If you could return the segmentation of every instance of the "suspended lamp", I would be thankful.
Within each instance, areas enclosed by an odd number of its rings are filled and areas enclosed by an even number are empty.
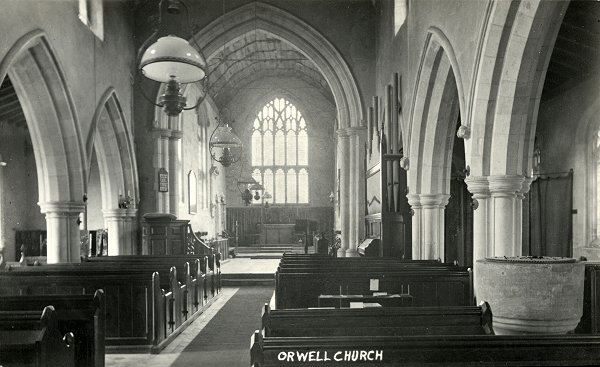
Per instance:
[[[163,18],[163,10],[166,4],[166,11],[170,14],[179,15],[182,9],[189,13],[186,4],[180,0],[160,0],[158,7],[158,19],[153,33],[142,45],[138,51],[138,70],[145,77],[156,82],[167,83],[164,92],[158,99],[158,104],[152,101],[142,92],[142,96],[155,105],[163,108],[164,112],[170,116],[178,116],[182,110],[188,110],[195,109],[204,99],[206,93],[192,106],[187,106],[187,102],[181,90],[181,84],[195,83],[206,80],[206,62],[201,52],[192,46],[184,39],[174,35],[168,35],[156,39],[159,33]],[[187,23],[188,30],[191,28]],[[189,38],[193,39],[191,33]],[[203,85],[201,90],[205,90]],[[153,41],[155,42],[148,46]]]
[[[238,190],[240,191],[242,202],[247,206],[252,202],[253,196],[251,192],[249,187],[253,187],[258,184],[255,179],[246,173],[245,175],[240,171],[240,176],[237,181]]]
[[[263,191],[264,189],[263,185],[257,182],[248,189],[255,192],[254,197],[253,195],[254,200],[258,201],[261,197],[259,191]]]
[[[220,115],[216,117],[217,122],[217,126],[214,131],[213,131],[209,140],[209,149],[211,157],[214,161],[221,163],[224,167],[228,167],[235,163],[240,159],[243,146],[238,136],[232,132],[232,129],[229,125],[228,111],[224,110]],[[253,180],[251,183],[257,182]]]
[[[267,191],[265,191],[263,197],[265,209],[269,207],[269,201],[272,197],[272,195]]]

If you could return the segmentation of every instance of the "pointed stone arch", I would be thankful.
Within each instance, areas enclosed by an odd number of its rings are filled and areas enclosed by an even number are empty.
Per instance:
[[[467,161],[471,168],[471,172],[476,176],[516,175],[529,176],[530,172],[538,110],[547,69],[554,45],[568,2],[544,1],[523,2],[509,1],[495,1],[491,6],[485,26],[481,47],[472,84],[469,116],[466,120],[472,131],[471,138],[466,141]]]
[[[414,213],[412,224],[412,259],[444,259],[445,248],[444,239],[444,210],[449,198],[452,152],[457,118],[464,105],[464,96],[461,84],[460,70],[452,47],[446,36],[438,28],[429,28],[418,71],[408,129],[410,167],[408,171],[408,185],[411,192],[407,196]]]
[[[35,30],[21,37],[8,52],[0,64],[0,82],[6,75],[10,77],[24,112],[32,140],[39,180],[39,189],[40,203],[69,201],[82,202],[86,179],[85,157],[80,130],[72,100],[61,66],[44,32],[40,30]]]
[[[459,113],[464,109],[464,95],[462,86],[460,69],[452,46],[441,30],[432,27],[428,31],[423,51],[414,92],[407,136],[411,169],[409,169],[409,186],[412,194],[449,194],[449,182],[454,134]]]
[[[522,254],[522,196],[528,191],[531,180],[532,158],[538,111],[546,73],[554,45],[568,2],[542,1],[495,1],[490,4],[484,26],[472,81],[467,124],[472,132],[465,142],[466,160],[471,169],[471,176],[466,179],[469,190],[478,204],[478,208],[474,213],[474,261],[490,256],[516,256]],[[477,283],[477,269],[475,278]]]
[[[86,143],[86,147],[89,167],[93,151],[95,151],[98,160],[102,183],[103,209],[116,209],[118,202],[118,193],[131,193],[131,197],[135,198],[139,197],[138,190],[138,174],[132,133],[127,123],[120,103],[114,88],[110,87],[105,91],[98,104],[93,118],[89,136]]]
[[[136,239],[136,221],[137,209],[136,205],[139,195],[137,166],[131,131],[127,123],[115,90],[110,86],[102,96],[95,111],[86,145],[89,158],[94,150],[98,161],[102,198],[102,209],[105,224],[110,234],[108,238],[108,255],[127,255],[135,253]],[[120,207],[119,202],[121,198],[119,194],[130,197],[133,201],[125,208]],[[88,161],[88,166],[92,163]]]
[[[268,4],[259,2],[245,5],[231,11],[216,19],[198,32],[194,38],[205,54],[208,60],[220,50],[224,44],[231,42],[249,32],[260,30],[266,32],[291,44],[315,63],[327,81],[332,91],[336,104],[338,116],[338,128],[344,128],[354,126],[360,126],[364,123],[363,118],[362,103],[356,82],[347,64],[341,55],[325,37],[315,29],[292,14]],[[227,29],[223,30],[222,25],[226,25]]]
[[[26,34],[16,41],[6,54],[0,63],[0,82],[7,74],[12,82],[24,113],[31,136],[38,175],[39,203],[41,211],[46,214],[48,263],[80,261],[80,238],[77,218],[84,208],[83,195],[86,190],[86,154],[72,98],[60,63],[44,31],[35,30]]]

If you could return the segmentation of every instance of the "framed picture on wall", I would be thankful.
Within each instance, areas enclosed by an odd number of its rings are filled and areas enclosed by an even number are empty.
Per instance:
[[[195,172],[192,169],[188,174],[188,196],[189,214],[197,214],[197,180]]]

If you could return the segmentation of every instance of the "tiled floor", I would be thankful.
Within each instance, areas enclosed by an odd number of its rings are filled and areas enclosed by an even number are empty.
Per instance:
[[[238,288],[232,287],[224,287],[215,302],[170,344],[159,354],[106,354],[106,367],[166,367],[170,366],[184,349],[200,332],[208,323],[217,312],[222,308],[233,295],[237,292]],[[221,270],[222,274],[272,274],[275,272],[280,260],[278,259],[260,259],[236,258],[224,261],[221,266]]]

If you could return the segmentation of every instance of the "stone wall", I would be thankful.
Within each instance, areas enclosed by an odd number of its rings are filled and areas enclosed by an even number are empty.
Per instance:
[[[546,100],[540,104],[536,137],[541,151],[541,162],[539,173],[569,172],[570,168],[574,170],[573,181],[573,207],[577,212],[573,216],[573,253],[574,257],[585,256],[590,260],[595,261],[600,260],[600,248],[590,246],[593,239],[590,226],[590,217],[593,206],[590,200],[594,200],[590,183],[589,170],[594,163],[589,162],[587,149],[591,138],[590,134],[600,126],[597,114],[600,110],[600,88],[600,73],[596,73],[587,80],[578,83]]]

